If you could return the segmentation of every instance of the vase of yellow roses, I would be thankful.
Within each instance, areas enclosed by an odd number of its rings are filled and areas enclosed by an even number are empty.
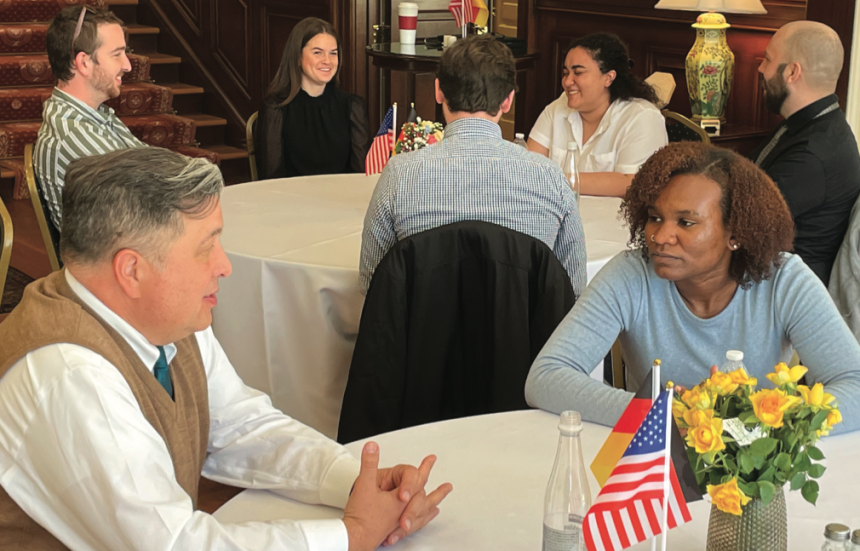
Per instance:
[[[820,382],[811,387],[798,384],[808,370],[802,366],[788,367],[782,362],[767,377],[777,388],[756,390],[757,380],[748,376],[743,368],[730,373],[717,372],[700,384],[677,395],[673,404],[673,414],[686,442],[688,454],[701,490],[709,494],[712,503],[707,546],[707,551],[787,551],[787,517],[783,487],[787,483],[792,490],[799,490],[807,501],[815,505],[820,485],[815,481],[824,474],[825,466],[815,462],[824,459],[824,455],[815,445],[820,437],[827,434],[842,418],[834,397],[826,392]]]

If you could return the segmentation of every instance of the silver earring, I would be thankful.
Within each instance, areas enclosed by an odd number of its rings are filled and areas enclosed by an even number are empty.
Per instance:
[[[655,242],[655,234],[652,234],[651,238],[651,242]]]

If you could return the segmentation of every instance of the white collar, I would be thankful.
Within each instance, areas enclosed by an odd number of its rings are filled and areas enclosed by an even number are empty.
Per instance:
[[[121,335],[147,368],[152,371],[156,362],[160,355],[157,347],[149,342],[143,335],[118,315],[111,310],[74,277],[69,270],[65,269],[65,278],[72,291],[76,294],[81,301],[89,307],[111,327]],[[176,356],[176,347],[172,343],[164,346],[165,353],[168,363]]]

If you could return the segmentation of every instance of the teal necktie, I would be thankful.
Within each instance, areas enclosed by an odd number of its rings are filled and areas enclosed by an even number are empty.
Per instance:
[[[162,346],[157,346],[159,353],[159,357],[155,365],[153,372],[157,380],[166,391],[173,400],[174,398],[174,394],[173,387],[169,371],[169,366],[166,357],[164,349]]]

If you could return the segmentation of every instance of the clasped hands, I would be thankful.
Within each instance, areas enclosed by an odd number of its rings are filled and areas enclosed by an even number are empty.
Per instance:
[[[454,489],[450,483],[444,483],[427,495],[424,487],[437,458],[433,455],[427,456],[417,469],[409,465],[398,465],[391,468],[379,469],[379,446],[374,442],[367,442],[362,449],[360,472],[345,508],[343,520],[349,537],[349,551],[372,551],[380,545],[392,545],[404,537],[422,528],[439,514],[438,504]]]

